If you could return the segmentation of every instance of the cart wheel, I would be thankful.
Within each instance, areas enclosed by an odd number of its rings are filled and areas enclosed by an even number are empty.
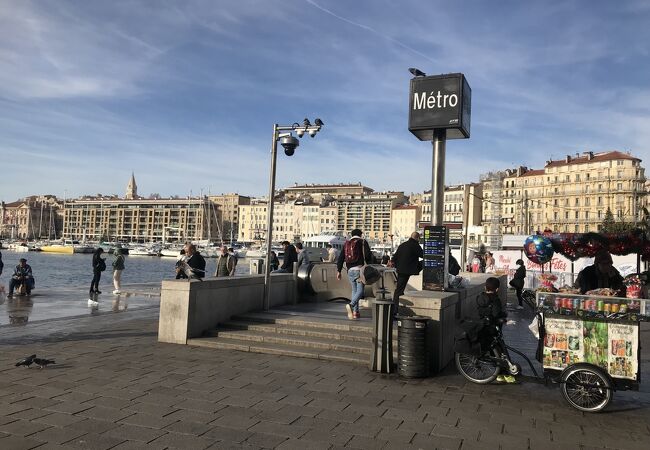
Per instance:
[[[511,375],[516,376],[520,374],[521,374],[521,365],[517,363],[514,363],[514,367],[513,367],[509,370],[510,374]]]
[[[613,397],[613,388],[612,383],[608,375],[601,368],[585,363],[578,363],[568,367],[561,373],[561,389],[564,397],[570,405],[579,410],[586,412],[598,412],[604,409],[611,401]]]
[[[455,353],[455,359],[456,365],[459,371],[465,378],[474,383],[481,384],[487,384],[493,381],[497,378],[500,369],[496,363],[492,361],[482,359],[474,355],[459,353]]]

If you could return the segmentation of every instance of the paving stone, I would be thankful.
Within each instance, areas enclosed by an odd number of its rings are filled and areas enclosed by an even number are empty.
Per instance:
[[[78,403],[71,401],[63,401],[61,402],[43,409],[44,411],[57,412],[69,414],[75,414],[89,409],[94,406],[91,404],[86,404]]]
[[[459,438],[454,438],[431,435],[424,435],[416,433],[411,442],[414,446],[418,448],[429,449],[433,448],[440,449],[459,449],[463,440]]]
[[[220,417],[221,415],[217,413],[212,413],[197,411],[184,410],[180,409],[182,410],[177,410],[163,417],[173,420],[177,421],[196,422],[203,424],[209,424]]]
[[[119,426],[119,424],[107,421],[89,418],[82,421],[72,424],[70,428],[83,431],[87,433],[95,433],[100,434],[115,428]]]
[[[0,427],[0,432],[20,436],[27,436],[41,431],[50,427],[51,426],[39,423],[36,423],[21,419],[10,423],[5,424]]]
[[[113,408],[109,408],[100,406],[94,406],[93,408],[86,410],[76,414],[76,416],[96,419],[109,421],[110,422],[116,422],[134,414],[133,412],[128,412]]]
[[[44,442],[62,444],[86,434],[86,431],[82,430],[77,430],[72,427],[67,428],[51,427],[31,435],[28,437]]]
[[[290,439],[285,441],[275,448],[278,450],[326,450],[330,449],[331,445],[325,442],[315,442],[313,441],[309,442],[304,440],[296,439]]]
[[[8,436],[0,439],[0,447],[4,449],[11,450],[27,450],[37,448],[45,444],[41,441],[30,438],[19,436]]]
[[[309,442],[322,442],[329,443],[335,445],[343,446],[354,436],[350,433],[345,431],[339,430],[325,430],[313,429],[302,436],[300,439]]]
[[[240,443],[244,441],[253,434],[252,432],[239,429],[218,426],[214,426],[206,432],[203,436],[204,437],[212,439],[219,441],[226,441],[230,443]]]
[[[387,441],[378,439],[374,439],[363,436],[356,435],[346,444],[346,448],[371,449],[376,449],[378,450],[384,448],[388,443]]]
[[[286,436],[281,436],[273,434],[264,433],[258,432],[254,432],[247,438],[246,443],[250,444],[262,446],[265,448],[274,448],[278,446],[288,439]]]
[[[182,421],[177,421],[165,427],[164,430],[177,433],[190,435],[199,436],[205,433],[211,429],[211,425],[196,422]]]
[[[212,423],[216,425],[224,427],[246,430],[258,423],[260,419],[249,419],[244,417],[238,416],[225,415]]]
[[[69,448],[75,448],[99,450],[107,450],[112,448],[125,441],[125,439],[96,434],[97,433],[88,433],[77,438],[71,440],[65,443],[65,446]]]
[[[135,413],[119,421],[122,423],[139,426],[151,428],[161,429],[175,422],[175,420],[171,418],[167,417],[162,417],[149,414],[139,413]]]
[[[64,413],[55,412],[44,416],[33,419],[33,422],[41,423],[43,424],[60,427],[64,427],[84,420],[84,418]]]
[[[354,423],[362,417],[362,414],[357,411],[352,410],[347,408],[342,411],[337,411],[325,409],[316,416],[315,418],[336,420],[340,422]]]
[[[168,431],[154,429],[146,427],[127,424],[124,424],[102,433],[103,436],[108,436],[133,441],[150,442],[166,433]]]
[[[281,436],[288,438],[299,438],[311,429],[294,425],[286,425],[273,422],[260,422],[247,430],[256,433],[263,433]]]

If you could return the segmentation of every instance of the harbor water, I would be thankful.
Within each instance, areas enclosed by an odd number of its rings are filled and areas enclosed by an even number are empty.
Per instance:
[[[5,266],[3,273],[0,277],[0,284],[4,284],[7,291],[11,275],[20,258],[25,258],[32,269],[36,284],[36,290],[42,292],[52,289],[64,288],[69,289],[85,288],[86,293],[93,277],[92,268],[92,254],[61,254],[38,252],[31,252],[21,253],[3,249],[2,253]],[[148,283],[159,282],[164,279],[174,279],[176,259],[171,257],[137,256],[125,255],[125,268],[122,274],[122,284]],[[107,268],[102,274],[100,285],[100,290],[112,291],[112,263],[115,257],[110,254],[105,253]],[[249,262],[244,258],[240,258],[236,270],[236,275],[249,275]],[[206,270],[207,276],[212,276],[216,269],[217,258],[206,258]]]
[[[14,252],[3,248],[4,271],[0,277],[0,284],[6,291],[0,295],[0,326],[23,326],[29,323],[90,315],[94,316],[109,313],[122,313],[139,309],[157,307],[159,303],[160,284],[163,279],[175,279],[175,258],[169,257],[137,256],[125,255],[125,268],[122,274],[122,294],[116,295],[112,294],[112,263],[115,257],[105,253],[107,269],[102,275],[99,287],[103,294],[91,296],[94,303],[90,304],[88,291],[92,277],[92,254],[61,254],[37,252]],[[15,296],[10,299],[6,297],[11,276],[20,258],[26,258],[33,271],[36,285],[30,296]],[[249,275],[249,261],[240,257],[236,270],[237,275]],[[206,258],[206,269],[208,276],[212,276],[216,269],[216,258]]]

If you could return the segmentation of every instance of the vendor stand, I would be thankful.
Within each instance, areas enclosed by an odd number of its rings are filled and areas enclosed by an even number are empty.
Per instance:
[[[561,292],[553,286],[553,277],[542,275],[542,288],[536,292],[536,302],[539,314],[540,329],[538,358],[542,364],[545,378],[559,379],[564,397],[573,407],[584,411],[593,412],[603,410],[612,399],[614,390],[639,390],[640,379],[639,322],[650,321],[650,301],[640,298],[645,290],[639,274],[627,278],[629,298],[615,297],[616,292],[606,288],[594,290],[581,295],[569,287],[560,288]],[[555,251],[573,261],[582,257],[592,257],[603,250],[618,255],[637,253],[637,271],[642,257],[646,262],[650,256],[650,247],[644,233],[639,229],[620,235],[604,235],[595,233],[562,235],[531,236],[523,247],[529,259],[543,263]],[[538,244],[534,249],[530,242]]]

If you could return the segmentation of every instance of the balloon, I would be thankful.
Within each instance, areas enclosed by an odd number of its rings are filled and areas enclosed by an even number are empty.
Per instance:
[[[528,259],[534,263],[542,265],[548,262],[552,259],[554,252],[550,239],[544,236],[534,235],[527,238],[524,244],[524,252]]]

